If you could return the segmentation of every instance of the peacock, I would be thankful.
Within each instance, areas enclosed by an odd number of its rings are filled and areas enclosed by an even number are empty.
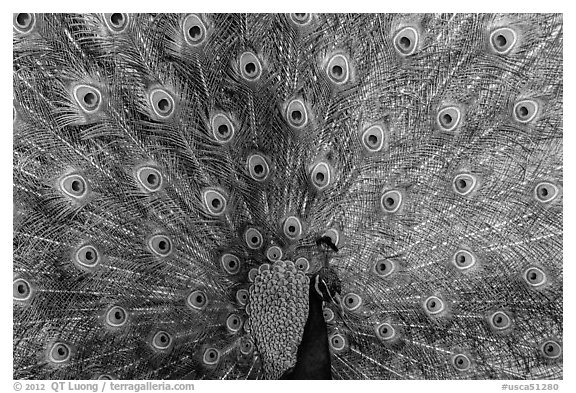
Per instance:
[[[562,174],[563,29],[562,14],[72,14],[13,14],[13,378],[20,379],[559,379],[563,378]]]

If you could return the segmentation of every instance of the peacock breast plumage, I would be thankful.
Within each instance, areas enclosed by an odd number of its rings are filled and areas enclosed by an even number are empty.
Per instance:
[[[293,375],[314,378],[312,363],[322,364],[323,379],[562,379],[562,214],[562,100],[562,14],[43,14],[21,13],[13,16],[13,208],[13,327],[14,379],[273,379]]]

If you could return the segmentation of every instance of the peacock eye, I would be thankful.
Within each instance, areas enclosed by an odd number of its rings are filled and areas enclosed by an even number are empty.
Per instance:
[[[22,278],[17,279],[13,280],[13,300],[23,301],[27,300],[32,296],[32,291],[30,283],[26,280]]]
[[[546,203],[550,202],[556,198],[559,192],[558,187],[551,183],[547,182],[541,182],[536,185],[534,192],[535,197],[539,202]]]
[[[71,197],[75,199],[80,199],[86,196],[88,192],[88,188],[86,180],[82,176],[78,174],[72,174],[64,177],[60,180],[60,188],[62,192]]]
[[[306,126],[308,122],[308,113],[303,101],[299,99],[294,99],[289,102],[287,106],[285,115],[289,125],[296,129],[300,129]]]
[[[66,362],[70,359],[71,355],[71,350],[70,346],[64,343],[58,342],[51,347],[49,354],[49,360],[54,363],[62,363]]]
[[[362,304],[362,299],[358,294],[352,293],[348,293],[343,297],[342,302],[343,306],[349,311],[354,311],[358,309]]]
[[[97,379],[100,380],[111,380],[115,379],[110,375],[108,374],[101,374],[103,375],[99,375]]]
[[[403,197],[401,192],[396,190],[391,190],[384,193],[381,198],[380,203],[383,210],[388,213],[393,213],[397,212],[400,208],[402,204]]]
[[[172,342],[172,337],[168,332],[164,331],[158,331],[153,337],[152,342],[152,346],[156,349],[161,350],[165,350],[169,348],[171,346]]]
[[[203,201],[206,209],[208,213],[214,216],[219,216],[223,215],[226,210],[227,204],[227,200],[225,196],[219,191],[215,189],[208,189],[203,191],[202,196]]]
[[[490,325],[493,329],[498,330],[503,330],[508,329],[511,325],[512,322],[509,316],[504,312],[500,311],[497,311],[490,315],[489,320]]]
[[[269,266],[268,264],[264,264],[258,269],[254,268],[250,269],[249,273],[248,274],[248,278],[249,282],[254,282],[257,276],[258,276],[259,270],[263,269],[262,268],[262,266]]]
[[[288,216],[284,222],[283,227],[283,231],[285,236],[291,240],[295,240],[299,238],[302,234],[302,226],[301,222],[297,217],[293,216]]]
[[[253,349],[253,345],[252,341],[246,338],[241,339],[240,348],[241,353],[245,355],[249,355],[252,351]]]
[[[136,172],[136,177],[141,187],[147,192],[155,192],[160,190],[163,184],[163,177],[160,171],[154,167],[144,166],[145,167],[138,168]]]
[[[343,335],[336,333],[329,338],[330,347],[335,351],[342,351],[346,346],[346,341]]]
[[[508,54],[513,48],[517,41],[517,36],[516,32],[512,29],[507,27],[502,27],[494,30],[490,35],[490,43],[493,50],[497,53],[503,55]]]
[[[330,168],[327,163],[323,162],[319,162],[312,168],[311,175],[310,174],[312,183],[318,190],[322,190],[326,188],[330,185],[331,181],[331,172]]]
[[[440,313],[444,310],[445,306],[443,301],[439,298],[436,296],[431,296],[426,299],[424,303],[424,307],[427,313],[431,315],[435,315]]]
[[[339,85],[345,84],[349,79],[350,70],[349,69],[349,61],[344,55],[340,54],[336,54],[331,57],[328,62],[326,69],[326,73],[331,81],[336,84]]]
[[[379,276],[383,278],[390,276],[396,269],[395,262],[389,259],[382,259],[375,262],[373,267],[373,271]]]
[[[188,295],[187,300],[187,304],[192,308],[196,310],[202,310],[206,307],[208,303],[208,299],[206,295],[203,291],[199,290],[195,290]]]
[[[372,125],[365,130],[362,134],[362,145],[368,152],[373,153],[380,151],[384,147],[386,138],[385,136],[384,129],[379,125]]]
[[[466,250],[459,250],[453,255],[452,262],[457,268],[463,270],[468,269],[475,265],[476,261],[475,255],[470,252]]]
[[[340,235],[339,231],[333,228],[331,228],[324,232],[322,236],[330,238],[330,242],[331,241],[333,245],[338,246],[340,242]]]
[[[218,113],[212,117],[211,122],[212,134],[216,141],[222,144],[229,142],[233,137],[235,133],[235,128],[230,118],[224,114]]]
[[[260,78],[262,71],[262,66],[260,61],[254,53],[248,51],[240,54],[239,64],[240,72],[242,77],[246,80],[252,82],[257,80]]]
[[[122,13],[106,13],[104,15],[106,24],[111,33],[119,33],[124,31],[128,25],[129,18],[128,14]]]
[[[258,154],[252,154],[248,159],[248,166],[250,177],[254,180],[261,182],[266,180],[270,173],[270,169],[267,161],[262,155]]]
[[[101,92],[96,88],[92,86],[82,84],[74,87],[73,91],[73,95],[77,103],[82,110],[86,113],[90,114],[96,112],[100,107],[102,100]]]
[[[120,327],[126,324],[128,315],[125,309],[119,306],[113,306],[107,311],[105,321],[106,319],[106,324],[112,327]]]
[[[308,260],[304,257],[298,257],[300,258],[296,259],[295,264],[296,268],[301,271],[307,273],[310,267],[310,264]]]
[[[312,19],[312,14],[308,13],[291,13],[290,16],[291,21],[297,25],[306,25],[310,23]]]
[[[99,263],[100,259],[99,251],[95,247],[91,245],[84,245],[77,250],[75,254],[75,262],[84,267],[89,268],[93,268]]]
[[[453,182],[453,188],[455,192],[459,194],[464,196],[470,194],[474,189],[477,183],[476,177],[470,174],[466,174],[462,173],[464,174],[459,174],[454,177]]]
[[[13,15],[13,26],[16,31],[23,34],[28,33],[34,28],[35,24],[35,15],[31,13],[17,13]]]
[[[323,311],[323,317],[326,323],[333,321],[335,316],[333,311],[329,308],[324,308]]]
[[[535,119],[539,109],[539,104],[535,101],[530,99],[526,99],[518,102],[514,105],[513,111],[513,115],[515,120],[520,123],[528,123]]]
[[[218,363],[220,358],[220,353],[217,349],[213,348],[208,348],[204,353],[203,358],[203,362],[207,365],[214,365]]]
[[[161,119],[168,119],[174,112],[175,107],[175,103],[173,97],[166,91],[162,89],[153,89],[149,94],[149,100],[153,111],[156,116]]]
[[[151,237],[148,241],[148,246],[151,251],[157,255],[161,257],[165,257],[170,255],[173,249],[171,240],[168,236],[159,234]]]
[[[411,55],[416,51],[418,44],[419,36],[418,32],[415,28],[407,26],[399,30],[395,35],[393,40],[395,49],[399,54],[403,56],[407,56]]]
[[[233,314],[229,315],[226,321],[226,326],[228,330],[232,333],[236,333],[240,330],[242,326],[242,322],[240,318],[237,314]]]
[[[221,258],[221,264],[223,268],[226,272],[227,273],[231,275],[237,274],[240,270],[241,265],[238,257],[234,255],[230,254],[224,254]]]
[[[189,45],[193,46],[197,46],[205,42],[207,29],[206,30],[206,26],[199,16],[194,14],[190,14],[184,19],[183,24],[183,32],[185,40]]]
[[[537,287],[541,286],[546,283],[547,279],[546,274],[540,269],[536,267],[531,267],[524,272],[524,278],[525,280],[530,286]]]
[[[384,341],[388,341],[392,340],[395,336],[396,335],[396,331],[392,325],[388,323],[382,323],[378,325],[377,325],[375,329],[377,337],[382,340]]]
[[[248,291],[245,289],[241,289],[236,292],[236,299],[239,304],[243,306],[247,304],[248,303],[249,295]]]
[[[541,345],[540,348],[541,353],[547,358],[551,359],[555,359],[560,357],[562,353],[562,349],[559,343],[553,340],[548,340]]]
[[[461,112],[459,108],[455,106],[451,106],[440,109],[437,114],[436,121],[437,125],[441,131],[448,132],[452,132],[456,130],[460,123],[461,119]]]
[[[283,255],[281,248],[277,246],[273,246],[269,247],[266,253],[267,257],[270,261],[276,261],[281,259]]]
[[[248,228],[244,234],[244,238],[246,243],[249,248],[254,250],[259,248],[262,247],[263,243],[263,238],[261,232],[254,228]]]
[[[465,355],[463,354],[458,354],[453,357],[452,358],[452,364],[455,369],[459,371],[465,371],[469,369],[471,365],[470,359]]]

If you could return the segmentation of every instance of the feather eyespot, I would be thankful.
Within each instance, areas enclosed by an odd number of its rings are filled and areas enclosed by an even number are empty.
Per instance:
[[[348,293],[343,297],[342,302],[343,306],[349,311],[354,311],[358,309],[362,304],[362,298],[358,295],[354,293]]]
[[[193,309],[197,310],[201,310],[205,309],[208,303],[208,299],[206,295],[203,291],[199,290],[195,290],[188,295],[187,300],[187,304]]]
[[[336,229],[332,228],[327,230],[327,231],[323,233],[322,237],[328,237],[334,246],[338,246],[340,242],[340,232]]]
[[[245,231],[244,235],[244,239],[248,247],[253,250],[258,249],[263,246],[263,238],[261,232],[254,228],[249,228]]]
[[[223,215],[226,210],[227,204],[227,200],[225,196],[220,192],[214,189],[206,189],[202,195],[203,201],[208,213],[214,216],[219,216]]]
[[[162,188],[163,182],[163,177],[160,171],[156,168],[147,166],[143,166],[136,170],[136,177],[141,187],[147,192],[154,192],[158,191]]]
[[[308,113],[303,101],[299,99],[292,99],[288,104],[286,108],[285,116],[287,121],[292,128],[300,129],[306,126],[308,122]]]
[[[338,85],[344,84],[348,82],[350,76],[350,72],[349,61],[344,55],[340,54],[334,54],[329,60],[325,71],[329,78],[332,82]]]
[[[302,234],[302,224],[299,218],[295,216],[288,216],[284,222],[283,227],[283,231],[285,236],[292,240],[298,239]]]
[[[517,33],[513,29],[506,27],[502,27],[496,29],[491,32],[490,37],[490,43],[493,50],[497,53],[503,55],[508,54],[512,50],[515,45],[517,41]]]
[[[373,271],[379,276],[383,278],[387,277],[394,273],[396,269],[396,265],[393,260],[387,259],[383,259],[376,261],[373,267]]]
[[[426,312],[431,315],[435,315],[441,313],[445,308],[444,302],[438,297],[436,296],[429,296],[424,302],[424,307]]]
[[[504,312],[502,311],[496,311],[489,316],[489,320],[490,326],[494,329],[499,331],[508,329],[511,326],[512,322],[511,318]]]
[[[35,14],[31,13],[14,13],[13,16],[13,26],[16,31],[22,34],[26,34],[33,30],[34,26],[35,26],[36,20]]]
[[[151,251],[155,254],[161,257],[167,257],[172,253],[173,249],[172,242],[170,238],[165,235],[159,234],[157,235],[153,235],[148,241],[148,246]]]
[[[59,183],[61,191],[68,196],[77,199],[81,199],[85,197],[88,193],[89,189],[88,185],[85,179],[79,174],[70,174],[62,178]]]
[[[529,267],[524,273],[523,277],[527,284],[533,287],[539,287],[545,284],[547,280],[546,274],[540,269],[536,267]]]
[[[476,256],[469,251],[465,250],[458,250],[453,256],[452,261],[453,265],[460,270],[464,270],[469,269],[476,264]]]
[[[230,314],[227,318],[226,322],[226,326],[229,331],[229,332],[234,333],[238,332],[241,329],[242,325],[242,321],[240,317],[236,314]]]
[[[306,273],[309,269],[310,268],[310,264],[308,260],[304,257],[299,257],[295,262],[295,266],[297,269]]]
[[[257,81],[260,77],[262,73],[262,66],[260,61],[254,53],[247,51],[240,55],[239,63],[240,73],[243,78],[248,81],[251,82]]]
[[[97,380],[114,380],[113,376],[109,374],[102,374],[97,377]]]
[[[258,154],[252,154],[248,159],[248,167],[250,176],[254,181],[262,182],[266,180],[270,174],[270,168],[268,163],[266,159],[262,155]]]
[[[455,176],[453,180],[453,188],[455,192],[459,194],[464,196],[470,194],[475,188],[477,183],[477,179],[474,175],[463,173]]]
[[[111,327],[120,327],[124,326],[127,322],[128,318],[128,314],[125,309],[119,306],[113,306],[107,311],[105,319],[107,325]]]
[[[240,270],[241,264],[240,265],[240,260],[237,256],[230,254],[226,253],[228,254],[224,254],[221,258],[221,264],[223,268],[226,272],[227,273],[231,275],[237,274]]]
[[[515,120],[520,123],[529,123],[535,119],[538,113],[539,109],[539,105],[537,101],[529,99],[525,99],[518,102],[514,105],[513,111],[513,115]]]
[[[323,311],[323,317],[325,321],[326,322],[328,323],[333,321],[335,316],[333,311],[329,308],[324,308]]]
[[[171,335],[168,332],[161,330],[157,332],[156,332],[152,339],[152,345],[155,349],[163,351],[169,349],[171,345],[173,340]]]
[[[244,355],[249,355],[253,350],[253,344],[251,340],[245,337],[241,340],[240,347],[240,352]]]
[[[92,86],[84,84],[79,84],[81,85],[76,85],[73,89],[73,95],[77,103],[82,110],[86,113],[91,114],[99,110],[102,102],[102,96],[100,91],[96,88]]]
[[[259,272],[262,268],[262,266],[269,266],[268,264],[264,264],[258,269],[254,268],[250,269],[249,273],[248,274],[248,278],[249,282],[255,282],[256,277],[258,276]]]
[[[72,351],[71,347],[67,344],[60,342],[55,342],[49,351],[48,358],[52,363],[60,364],[69,361],[72,355]]]
[[[459,371],[467,371],[471,366],[471,362],[469,358],[464,354],[458,354],[452,357],[452,364],[455,369]]]
[[[549,340],[545,342],[540,346],[540,350],[543,355],[547,358],[552,359],[556,359],[560,357],[562,353],[562,349],[560,345],[557,341],[553,340]]]
[[[419,37],[419,33],[414,27],[406,26],[398,31],[395,35],[393,39],[395,49],[400,55],[404,56],[408,56],[413,54],[416,50],[418,46]]]
[[[312,184],[316,187],[316,189],[320,191],[323,190],[329,186],[331,182],[331,170],[327,162],[319,162],[312,168],[310,176]]]
[[[13,299],[19,301],[25,301],[29,300],[32,296],[32,288],[30,284],[26,279],[22,278],[18,278],[13,281]]]
[[[183,31],[185,40],[188,44],[192,46],[196,46],[201,45],[205,41],[207,34],[207,30],[206,26],[202,20],[199,16],[194,14],[190,14],[184,19],[183,24]]]
[[[203,358],[203,362],[207,365],[214,365],[218,363],[220,358],[220,353],[217,349],[213,348],[208,348],[204,353]]]
[[[537,200],[542,203],[547,203],[552,201],[558,196],[559,190],[557,186],[551,183],[547,182],[541,182],[536,185],[534,191],[534,195]]]
[[[290,20],[297,25],[306,25],[310,23],[312,19],[312,14],[308,13],[291,13],[290,16]]]
[[[164,120],[170,118],[173,113],[175,109],[175,105],[174,98],[166,91],[162,89],[157,88],[150,91],[149,95],[149,99],[151,107],[154,113],[159,119]]]
[[[104,13],[104,20],[110,32],[115,33],[120,33],[124,31],[128,25],[129,19],[129,15],[125,13]]]
[[[392,325],[388,323],[381,323],[375,327],[375,331],[378,338],[383,341],[389,341],[395,338],[396,334],[396,331]]]
[[[456,130],[460,123],[461,119],[461,112],[459,108],[455,106],[449,106],[439,110],[436,117],[436,123],[440,130],[444,132],[452,132]]]
[[[375,153],[380,151],[385,145],[386,140],[386,136],[383,127],[379,125],[372,125],[364,130],[361,137],[362,144],[365,149],[370,153]]]
[[[344,350],[346,347],[346,340],[344,336],[338,333],[332,335],[329,339],[330,346],[334,351],[338,352]]]
[[[280,247],[276,246],[272,246],[270,247],[269,247],[266,253],[267,257],[270,261],[277,261],[281,259],[283,255],[282,250]]]
[[[244,306],[248,303],[249,295],[248,291],[245,289],[241,289],[236,292],[236,299],[239,304],[243,306]]]
[[[74,254],[74,261],[79,265],[84,268],[93,268],[97,266],[100,261],[100,254],[98,250],[93,246],[87,244],[80,247]]]
[[[401,192],[396,190],[390,190],[385,192],[382,196],[380,200],[380,204],[383,210],[388,213],[394,213],[398,211],[401,206],[403,201],[403,197]]]
[[[233,137],[235,133],[235,129],[234,125],[229,117],[222,113],[218,113],[212,117],[211,122],[212,134],[217,142],[224,144],[230,141]]]

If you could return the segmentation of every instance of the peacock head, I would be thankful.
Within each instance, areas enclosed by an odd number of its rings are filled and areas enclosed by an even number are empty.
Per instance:
[[[323,236],[316,241],[316,244],[325,250],[325,255],[324,264],[317,274],[312,277],[311,282],[311,289],[324,301],[330,303],[340,304],[341,282],[339,277],[335,269],[329,265],[329,260],[328,255],[330,251],[338,252],[337,246],[333,243],[331,238],[327,236]]]

